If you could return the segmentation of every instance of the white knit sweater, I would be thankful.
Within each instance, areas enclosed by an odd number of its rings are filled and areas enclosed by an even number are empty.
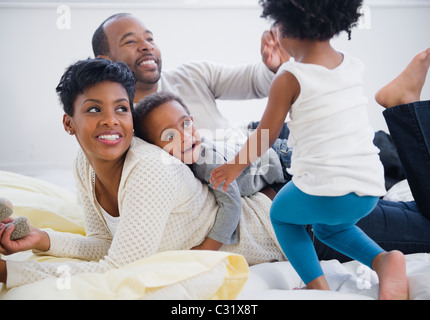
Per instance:
[[[80,202],[84,209],[86,236],[54,232],[49,232],[51,243],[50,249],[46,254],[62,257],[75,258],[89,261],[61,263],[62,269],[66,263],[70,274],[105,272],[110,269],[119,267],[162,251],[188,249],[201,243],[206,237],[214,222],[218,208],[215,198],[206,185],[201,184],[186,165],[158,148],[134,137],[126,158],[121,179],[118,198],[119,202],[120,222],[113,239],[96,200],[92,184],[92,169],[81,151],[75,161],[75,170]],[[243,254],[250,264],[285,259],[278,244],[269,219],[270,200],[261,193],[252,197],[243,199],[243,212],[239,228],[240,240],[238,244],[233,246],[223,246],[220,250]],[[8,274],[7,288],[36,281],[48,277],[55,276],[60,265],[56,263],[18,262],[7,261]]]

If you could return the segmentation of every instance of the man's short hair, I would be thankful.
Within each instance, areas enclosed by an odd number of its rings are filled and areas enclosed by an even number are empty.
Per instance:
[[[109,56],[110,54],[110,49],[107,37],[105,33],[104,28],[105,24],[111,20],[115,19],[119,17],[128,16],[132,15],[128,13],[119,13],[109,17],[101,23],[101,24],[96,30],[93,35],[92,40],[92,45],[94,56],[97,57],[101,55],[104,55]]]

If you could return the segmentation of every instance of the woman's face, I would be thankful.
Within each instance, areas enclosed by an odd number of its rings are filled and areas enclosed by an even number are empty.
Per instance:
[[[83,151],[90,162],[97,161],[117,161],[124,156],[130,145],[133,135],[133,122],[129,99],[126,91],[120,83],[106,81],[89,88],[76,98],[74,105],[74,116],[64,115],[63,122],[66,131],[75,135]]]

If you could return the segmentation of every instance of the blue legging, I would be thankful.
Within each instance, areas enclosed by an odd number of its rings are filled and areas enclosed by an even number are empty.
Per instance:
[[[272,223],[278,240],[286,256],[301,278],[306,284],[322,275],[324,275],[312,242],[304,226],[313,224],[313,230],[316,237],[325,244],[353,259],[357,260],[370,267],[375,256],[384,251],[360,229],[355,225],[359,220],[369,214],[377,204],[379,198],[368,196],[361,197],[353,193],[336,197],[314,196],[306,194],[300,190],[291,181],[282,188],[273,201],[270,214]]]

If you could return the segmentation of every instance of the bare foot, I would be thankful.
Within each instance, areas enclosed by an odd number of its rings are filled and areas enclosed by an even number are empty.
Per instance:
[[[392,251],[390,252],[384,252],[375,257],[372,263],[373,268],[377,274],[379,279],[379,300],[407,300],[409,295],[408,290],[408,281],[406,271],[406,263],[404,255],[399,251]]]
[[[421,91],[424,85],[429,67],[430,67],[430,47],[427,50],[423,51],[416,55],[410,63],[401,74],[392,81],[379,90],[375,96],[376,101],[383,107],[388,108],[395,106],[414,102],[420,100]]]
[[[325,290],[329,290],[329,286],[324,275],[321,276],[309,282],[303,289],[308,289]]]

